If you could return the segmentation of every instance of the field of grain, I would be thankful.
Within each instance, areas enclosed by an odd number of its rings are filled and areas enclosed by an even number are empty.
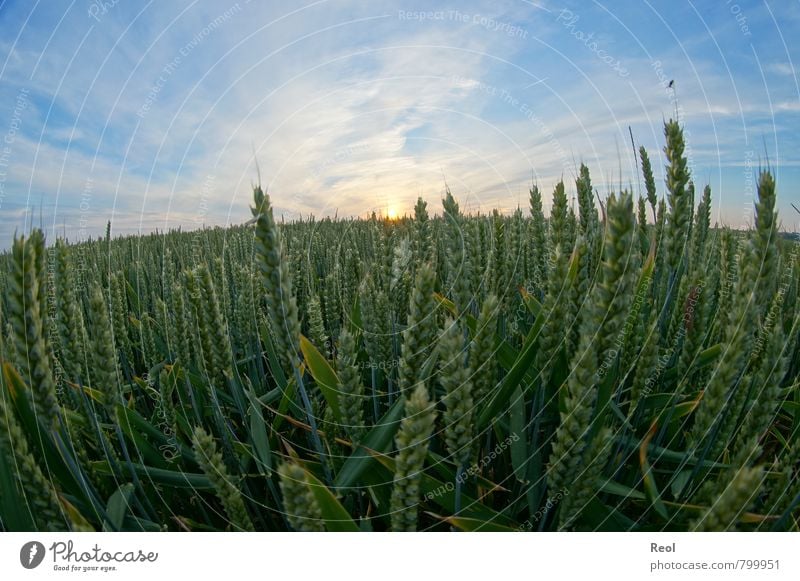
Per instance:
[[[555,184],[549,217],[543,211],[544,190],[531,186],[530,207],[510,214],[467,215],[448,191],[439,209],[419,199],[412,218],[317,220],[276,224],[268,194],[256,186],[250,215],[237,227],[104,239],[74,244],[45,239],[38,229],[17,237],[1,262],[0,529],[9,531],[118,530],[154,531],[283,530],[313,531],[798,530],[800,439],[798,243],[780,238],[775,183],[768,169],[760,173],[751,231],[733,231],[711,223],[712,192],[695,188],[688,173],[681,127],[665,123],[666,185],[656,185],[648,153],[640,149],[641,183],[596,203],[589,168],[581,166],[576,181]]]

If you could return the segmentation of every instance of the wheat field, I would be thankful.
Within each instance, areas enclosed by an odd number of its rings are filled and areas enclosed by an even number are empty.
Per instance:
[[[664,125],[666,184],[656,185],[649,153],[640,148],[641,183],[596,202],[589,168],[581,166],[574,181],[556,184],[551,193],[532,185],[529,207],[510,214],[465,214],[449,190],[438,207],[419,199],[411,217],[276,222],[268,193],[255,186],[251,216],[241,216],[242,226],[111,238],[73,244],[45,238],[40,229],[16,236],[0,267],[2,384],[0,394],[0,528],[7,531],[256,531],[562,531],[797,531],[800,517],[800,417],[797,243],[781,236],[774,179],[767,168],[760,173],[751,230],[736,231],[711,223],[712,191],[697,190],[687,169],[682,128],[671,120]]]

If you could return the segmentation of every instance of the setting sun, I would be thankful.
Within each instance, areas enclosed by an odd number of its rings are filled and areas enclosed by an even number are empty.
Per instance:
[[[387,218],[390,220],[397,220],[399,216],[397,210],[393,207],[389,207],[387,211]]]

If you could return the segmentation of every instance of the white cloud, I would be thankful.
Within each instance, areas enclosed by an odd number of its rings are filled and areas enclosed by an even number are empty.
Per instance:
[[[795,101],[785,101],[777,103],[776,108],[778,111],[795,112],[800,111],[800,100]]]
[[[766,70],[770,72],[778,75],[787,76],[795,76],[795,71],[793,67],[790,63],[780,62],[772,63],[766,65]]]

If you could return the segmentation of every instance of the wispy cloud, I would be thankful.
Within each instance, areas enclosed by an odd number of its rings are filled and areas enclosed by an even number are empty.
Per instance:
[[[776,109],[780,111],[795,112],[800,111],[800,100],[796,101],[787,101],[781,102],[776,105]]]
[[[778,75],[789,76],[795,76],[796,74],[794,67],[790,63],[779,62],[775,63],[769,63],[766,67],[767,71]]]

